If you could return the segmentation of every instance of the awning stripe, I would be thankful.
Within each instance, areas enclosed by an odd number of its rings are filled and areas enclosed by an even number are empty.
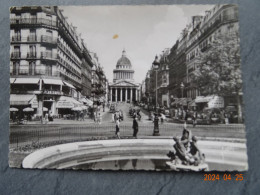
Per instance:
[[[15,78],[17,79],[13,82],[16,84],[38,84],[40,79],[38,78]]]
[[[43,79],[44,84],[57,85],[64,85],[62,81],[61,80],[53,79]]]
[[[64,84],[71,88],[76,89],[74,86],[69,83],[65,81],[63,81]]]
[[[36,95],[28,94],[10,94],[10,105],[28,105],[32,102],[30,102],[35,96]]]

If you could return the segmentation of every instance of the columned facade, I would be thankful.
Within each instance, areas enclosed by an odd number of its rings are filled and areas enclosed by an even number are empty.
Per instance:
[[[139,92],[137,88],[135,87],[110,87],[110,100],[112,100],[112,102],[130,102],[139,101],[139,97],[138,94]]]
[[[126,52],[124,51],[122,52],[122,56],[117,62],[116,67],[113,71],[114,74],[113,83],[110,84],[110,100],[108,101],[115,102],[127,102],[129,103],[139,101],[138,90],[138,85],[134,83],[134,71],[131,64],[130,60],[126,57]]]

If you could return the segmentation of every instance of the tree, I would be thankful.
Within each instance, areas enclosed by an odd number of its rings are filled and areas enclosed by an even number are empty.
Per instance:
[[[241,105],[240,96],[242,89],[242,82],[240,64],[240,52],[239,39],[238,32],[228,32],[230,33],[216,35],[211,43],[207,44],[203,49],[202,47],[198,56],[195,61],[197,68],[193,72],[191,76],[191,80],[195,83],[199,90],[202,95],[208,95],[231,96],[236,96],[239,122],[243,121],[242,120],[242,112]]]

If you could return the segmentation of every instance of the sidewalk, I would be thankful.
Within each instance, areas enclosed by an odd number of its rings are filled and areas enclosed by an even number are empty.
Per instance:
[[[27,125],[37,125],[35,124],[39,125],[58,125],[63,124],[61,125],[68,124],[73,124],[77,125],[88,124],[95,123],[94,120],[95,119],[92,119],[88,117],[89,118],[85,118],[82,122],[82,120],[73,120],[67,119],[57,118],[50,122],[50,121],[46,123],[45,122],[44,120],[43,124],[40,122],[42,121],[28,121],[24,124]],[[109,112],[107,108],[105,112],[104,113],[102,109],[101,113],[100,111],[101,117],[105,116],[103,115]],[[9,125],[17,125],[16,123],[10,122]],[[102,120],[101,121],[102,123]]]

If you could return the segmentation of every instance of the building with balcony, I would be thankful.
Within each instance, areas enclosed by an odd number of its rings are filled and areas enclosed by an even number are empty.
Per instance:
[[[10,79],[11,85],[10,106],[19,108],[21,110],[25,107],[33,107],[34,113],[41,116],[44,110],[50,111],[55,115],[69,113],[73,107],[81,105],[79,101],[82,96],[89,96],[91,91],[91,74],[92,62],[85,45],[79,34],[74,26],[68,24],[60,9],[56,6],[33,6],[29,7],[12,7],[10,10]]]
[[[187,66],[187,72],[186,70],[187,78],[186,82],[187,84],[187,97],[194,98],[201,95],[199,89],[195,84],[191,82],[190,76],[194,70],[196,70],[197,66],[200,62],[199,57],[201,53],[207,52],[210,47],[216,36],[223,34],[228,34],[231,32],[238,32],[238,7],[235,5],[216,5],[213,9],[207,11],[205,16],[194,16],[192,21],[191,30],[189,34],[189,39],[187,43],[187,51],[186,49],[187,56],[186,60]]]
[[[167,57],[170,51],[170,49],[166,48],[168,49],[165,49],[160,57],[160,64],[158,72],[157,86],[158,94],[158,102],[160,106],[169,107],[169,92],[168,88],[169,82],[169,74],[168,59]]]

